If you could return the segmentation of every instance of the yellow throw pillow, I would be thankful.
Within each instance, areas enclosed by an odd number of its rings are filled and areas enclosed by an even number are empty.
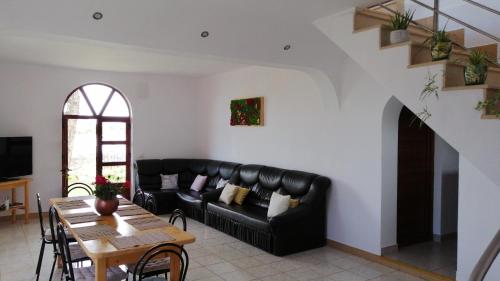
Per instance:
[[[244,200],[248,194],[250,190],[248,188],[238,187],[238,190],[233,200],[236,204],[241,205],[242,205]]]
[[[300,202],[299,199],[290,199],[289,202],[289,206],[290,208],[294,208],[298,207]]]

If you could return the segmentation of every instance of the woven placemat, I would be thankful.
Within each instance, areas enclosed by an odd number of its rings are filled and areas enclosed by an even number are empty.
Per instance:
[[[120,250],[123,249],[127,249],[142,246],[149,245],[153,245],[168,242],[175,241],[175,238],[166,233],[158,231],[150,232],[143,234],[135,236],[111,237],[107,238],[110,243],[116,248]]]
[[[91,207],[83,200],[74,200],[70,201],[65,201],[56,203],[57,206],[62,210],[69,210],[73,209],[86,208]]]
[[[119,205],[132,205],[134,204],[130,201],[124,198],[120,198],[118,199],[119,201]]]
[[[126,216],[131,216],[140,215],[151,214],[150,212],[138,206],[134,205],[130,206],[132,207],[118,209],[116,212],[119,216],[123,217]]]
[[[105,219],[98,215],[93,212],[87,212],[83,213],[78,213],[65,215],[64,217],[70,224],[74,224],[90,222],[94,222],[104,220],[102,219]]]
[[[108,225],[104,224],[103,224],[98,225],[85,227],[73,228],[74,231],[82,241],[95,240],[103,237],[112,236],[119,236],[120,234],[115,229]]]
[[[124,221],[131,225],[135,228],[139,230],[146,230],[160,228],[172,226],[172,224],[166,222],[158,217],[152,216],[153,217],[140,218],[128,219]]]

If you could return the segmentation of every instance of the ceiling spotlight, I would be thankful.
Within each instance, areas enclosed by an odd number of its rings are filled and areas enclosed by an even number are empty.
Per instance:
[[[291,45],[289,44],[286,45],[282,48],[286,51],[290,50],[291,49]]]
[[[204,31],[201,33],[201,37],[203,38],[206,38],[210,35],[208,31]]]
[[[94,20],[101,20],[103,18],[103,14],[100,12],[95,12],[92,16]]]

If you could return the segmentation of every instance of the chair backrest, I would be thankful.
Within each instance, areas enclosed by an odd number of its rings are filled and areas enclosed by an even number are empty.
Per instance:
[[[145,206],[145,202],[146,200],[144,192],[140,189],[138,189],[140,188],[136,189],[132,200],[133,203],[141,207],[143,207]]]
[[[70,197],[71,193],[75,191],[79,191],[84,194],[76,194],[79,195],[92,195],[93,193],[92,188],[88,185],[84,183],[74,183],[70,185],[69,184],[67,195],[68,193],[68,197]]]
[[[157,206],[155,198],[151,195],[145,196],[146,200],[145,199],[145,203],[143,207],[144,208],[150,212],[154,214],[158,213],[157,212]]]
[[[41,238],[44,239],[45,235],[45,231],[44,227],[43,218],[41,202],[40,195],[39,193],[36,193],[37,202],[38,206],[38,211],[40,226],[41,234]]]
[[[72,265],[72,261],[71,254],[69,249],[69,245],[65,232],[64,226],[60,221],[57,225],[57,231],[58,243],[60,251],[62,262],[63,268],[63,272],[68,273],[69,273],[69,276],[67,276],[67,280],[75,281],[74,273]]]
[[[185,215],[183,211],[179,209],[175,209],[172,213],[169,219],[169,223],[173,224],[174,225],[176,220],[179,218],[182,220],[183,228],[184,231],[188,230],[187,229],[187,224]]]
[[[151,261],[155,259],[164,257],[168,255],[171,257],[173,256],[178,258],[180,262],[180,276],[179,281],[185,281],[186,276],[189,264],[189,258],[186,250],[182,247],[176,244],[170,243],[165,243],[154,247],[149,250],[141,257],[136,266],[134,270],[133,277],[133,281],[142,281],[144,276],[143,273],[146,265]]]
[[[53,247],[54,252],[58,251],[56,246],[58,241],[57,237],[58,237],[56,230],[57,231],[56,226],[60,223],[60,219],[58,214],[57,211],[53,205],[49,209],[49,226],[51,235],[51,239]]]

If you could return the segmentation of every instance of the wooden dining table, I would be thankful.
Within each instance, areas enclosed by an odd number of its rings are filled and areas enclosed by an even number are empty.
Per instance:
[[[130,264],[135,264],[153,245],[143,245],[125,249],[117,249],[105,236],[94,240],[84,241],[75,230],[82,227],[104,224],[109,225],[122,236],[137,236],[153,231],[159,231],[164,232],[175,239],[168,242],[183,245],[195,242],[195,236],[176,227],[171,225],[155,229],[139,230],[127,223],[127,219],[155,216],[149,212],[149,214],[120,217],[116,212],[111,216],[104,216],[99,220],[95,222],[89,222],[72,224],[64,217],[79,213],[87,213],[90,211],[96,212],[94,206],[95,196],[82,196],[80,197],[52,198],[48,202],[55,207],[62,221],[88,256],[93,261],[95,268],[95,281],[107,281],[106,271],[108,267]],[[180,269],[181,265],[178,257],[174,255],[170,255],[170,280],[179,280],[180,276]],[[70,209],[61,208],[58,204],[73,200],[84,200],[89,206],[84,208]],[[122,208],[126,208],[125,204]]]

